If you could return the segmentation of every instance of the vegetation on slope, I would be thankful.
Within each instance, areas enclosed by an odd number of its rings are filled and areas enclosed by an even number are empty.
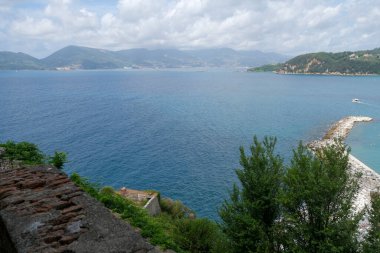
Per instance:
[[[265,65],[258,67],[248,69],[249,72],[276,72],[280,70],[283,66],[283,64],[267,64],[269,65]]]
[[[13,141],[8,141],[5,143],[0,143],[0,147],[5,148],[5,151],[0,158],[1,159],[6,159],[12,164],[15,162],[19,162],[23,164],[32,165],[36,165],[49,164],[53,165],[60,170],[67,161],[67,156],[65,152],[56,151],[53,156],[49,156],[44,154],[35,144],[27,142],[21,142],[17,143]]]
[[[15,70],[21,70],[25,69],[36,70],[43,69],[44,67],[39,60],[33,57],[23,53],[4,52],[0,52],[0,69]]]
[[[142,236],[148,238],[152,244],[161,246],[164,249],[171,249],[177,252],[224,252],[219,250],[224,247],[223,235],[215,222],[207,219],[193,219],[189,217],[187,211],[190,210],[178,202],[160,201],[164,212],[158,216],[152,217],[143,209],[131,201],[123,197],[117,193],[110,187],[101,188],[76,174],[73,174],[70,179],[90,195],[100,201],[108,208],[119,215],[123,219],[127,221],[132,225],[141,229]]]
[[[262,67],[249,69],[249,71],[275,71],[279,73],[312,74],[327,74],[350,75],[380,74],[380,48],[363,51],[350,52],[330,53],[323,52],[306,54],[295,57],[284,63],[272,67],[267,65]]]

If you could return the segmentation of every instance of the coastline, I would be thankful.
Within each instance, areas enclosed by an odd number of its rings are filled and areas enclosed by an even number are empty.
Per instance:
[[[352,173],[361,173],[362,175],[359,182],[359,191],[355,201],[353,207],[356,211],[361,211],[366,206],[370,206],[371,200],[371,192],[376,191],[380,188],[380,175],[375,171],[371,168],[352,155],[350,153],[349,158],[350,169]],[[369,117],[357,116],[350,116],[342,119],[338,121],[330,127],[326,134],[321,140],[317,140],[308,144],[311,149],[316,148],[331,144],[334,138],[342,138],[343,142],[349,134],[351,130],[357,123],[362,122],[371,122],[373,119]]]
[[[309,75],[328,76],[379,76],[379,74],[375,74],[373,73],[369,74],[363,73],[350,73],[332,72],[306,72],[302,73],[290,72],[272,71],[275,73],[281,75]]]

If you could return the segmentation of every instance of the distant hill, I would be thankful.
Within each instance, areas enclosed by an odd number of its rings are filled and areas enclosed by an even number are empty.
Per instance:
[[[23,53],[4,52],[0,52],[0,69],[18,70],[22,70],[27,69],[34,70],[43,69],[44,67],[38,59]]]
[[[63,68],[65,67],[75,69],[110,69],[121,68],[124,66],[124,62],[118,59],[114,53],[114,52],[106,50],[83,47],[73,46],[69,46],[60,50],[41,60],[41,62],[45,67],[50,69]]]
[[[197,58],[185,51],[174,49],[158,49],[154,50],[144,49],[129,49],[127,50],[116,51],[115,53],[118,57],[124,61],[127,67],[138,67],[161,68],[165,68],[188,67],[196,67],[205,66],[206,62],[202,62]]]
[[[295,57],[282,64],[272,65],[266,65],[250,69],[248,71],[273,71],[284,74],[323,74],[346,75],[359,75],[380,74],[380,48],[376,49],[352,52],[329,53],[323,52],[306,54]]]
[[[79,69],[107,69],[130,68],[166,68],[209,67],[238,67],[257,66],[265,64],[281,62],[289,58],[286,56],[274,53],[264,53],[260,51],[238,51],[226,48],[216,49],[192,50],[162,49],[148,50],[150,49],[133,49],[114,51],[93,48],[74,46],[69,46],[59,50],[47,57],[40,60],[22,53],[24,60],[18,60],[21,56],[18,54],[7,52],[10,56],[0,52],[0,69],[56,69],[60,70]]]

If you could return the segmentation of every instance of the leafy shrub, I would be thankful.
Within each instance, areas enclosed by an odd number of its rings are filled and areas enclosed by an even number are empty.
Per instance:
[[[195,217],[195,215],[193,211],[182,203],[182,202],[177,200],[175,201],[168,198],[163,198],[160,200],[160,204],[162,211],[168,213],[172,218],[177,219],[193,217]]]
[[[11,161],[16,161],[14,160],[20,161],[26,164],[35,165],[40,164],[44,164],[45,160],[45,156],[43,154],[35,144],[27,142],[22,142],[16,143],[13,141],[7,141],[6,143],[2,144],[0,144],[0,147],[4,147],[5,149],[5,153],[3,157],[10,160]]]
[[[228,247],[223,246],[221,248],[222,236],[223,236],[219,228],[216,223],[207,219],[179,219],[176,223],[176,231],[174,235],[175,241],[181,248],[190,252],[198,253],[209,252],[228,252]]]
[[[108,186],[106,186],[104,187],[100,190],[101,195],[102,194],[114,194],[115,192],[115,191],[112,187]]]
[[[55,166],[56,168],[61,169],[62,169],[63,165],[67,162],[67,154],[65,152],[61,152],[55,151],[54,156],[51,156],[49,160],[49,163]]]

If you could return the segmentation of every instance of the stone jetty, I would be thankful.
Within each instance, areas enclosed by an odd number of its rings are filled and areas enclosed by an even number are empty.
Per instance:
[[[362,174],[360,181],[360,189],[354,204],[354,209],[358,211],[362,210],[366,205],[369,206],[371,199],[370,193],[380,190],[380,175],[378,174],[372,169],[356,158],[352,155],[349,155],[349,162],[352,174],[358,172]],[[316,148],[331,144],[335,138],[340,138],[344,140],[348,135],[356,123],[363,122],[369,122],[373,120],[373,119],[369,117],[357,116],[350,116],[344,118],[333,124],[322,139],[322,140],[313,141],[308,145],[312,148]]]

